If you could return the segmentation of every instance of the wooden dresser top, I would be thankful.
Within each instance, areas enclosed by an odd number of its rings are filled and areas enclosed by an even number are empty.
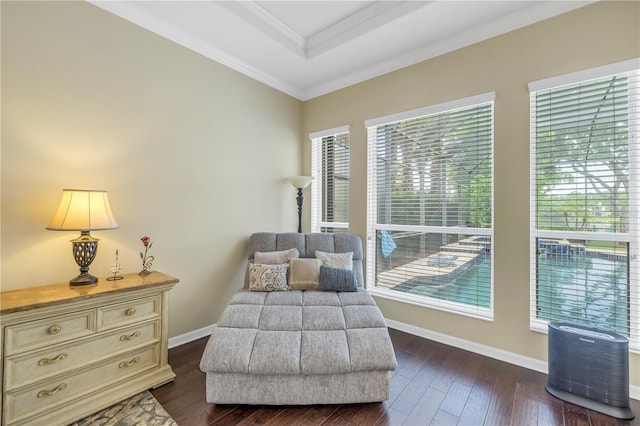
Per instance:
[[[178,283],[178,279],[160,272],[154,271],[147,275],[140,275],[136,273],[122,275],[123,279],[109,282],[106,277],[100,278],[96,284],[81,286],[70,286],[68,282],[14,290],[0,293],[0,314],[6,314],[36,308],[54,305],[71,301],[91,298],[110,293],[132,291],[148,287]]]

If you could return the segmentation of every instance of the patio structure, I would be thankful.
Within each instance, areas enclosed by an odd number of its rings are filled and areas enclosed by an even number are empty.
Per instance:
[[[456,279],[473,265],[485,254],[490,252],[490,239],[483,237],[472,237],[440,247],[440,251],[425,257],[407,263],[384,272],[378,273],[378,286],[406,291],[417,286],[427,286],[431,288],[444,288],[454,283]]]

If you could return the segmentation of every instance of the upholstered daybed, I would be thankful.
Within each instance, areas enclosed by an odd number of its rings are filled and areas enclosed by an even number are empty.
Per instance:
[[[202,356],[200,367],[206,374],[206,396],[208,402],[222,404],[284,405],[331,404],[374,402],[388,399],[390,374],[397,366],[392,345],[382,314],[371,297],[364,289],[362,266],[362,243],[358,236],[351,234],[258,233],[250,236],[248,255],[249,261],[245,288],[234,295],[216,325]],[[255,291],[256,272],[262,266],[255,262],[269,258],[276,268],[266,273],[278,288],[277,268],[284,268],[288,273],[285,291]],[[308,280],[308,276],[300,279],[298,266],[314,265],[316,254],[325,256],[319,265],[323,276]],[[350,255],[353,269],[343,270],[344,265],[333,265],[333,253],[340,253],[338,263]],[[355,288],[348,288],[350,272],[355,282]],[[319,290],[335,288],[348,291]],[[291,260],[291,252],[295,258],[309,260]]]

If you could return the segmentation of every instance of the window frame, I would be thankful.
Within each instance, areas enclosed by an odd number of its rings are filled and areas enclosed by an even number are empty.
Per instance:
[[[537,242],[539,238],[557,238],[628,242],[627,262],[628,268],[629,346],[632,351],[640,353],[640,218],[640,145],[640,57],[629,60],[566,74],[529,83],[530,101],[530,263],[530,330],[547,334],[549,321],[538,318],[538,282]],[[547,230],[537,228],[537,215],[536,158],[537,150],[536,137],[537,121],[535,105],[535,96],[538,92],[614,76],[627,73],[636,74],[629,79],[628,98],[629,119],[628,128],[629,180],[628,206],[629,228],[627,233],[617,232],[610,238],[603,232]]]
[[[323,178],[325,174],[326,170],[324,170],[325,161],[323,149],[323,139],[327,137],[335,137],[347,133],[350,140],[350,125],[344,125],[338,127],[316,132],[310,133],[309,138],[311,142],[312,159],[311,160],[312,175],[314,179],[311,190],[311,232],[323,232],[322,228],[334,228],[346,232],[349,230],[349,222],[323,221],[323,207],[326,195],[323,190],[325,186]],[[348,165],[350,169],[350,158]]]
[[[493,322],[494,314],[494,241],[495,165],[493,159],[495,151],[495,91],[468,97],[364,121],[367,132],[367,209],[366,276],[367,290],[377,296],[410,304]],[[387,230],[404,230],[405,225],[377,224],[377,190],[375,156],[376,147],[374,141],[375,137],[372,133],[379,126],[429,115],[448,112],[459,109],[481,105],[491,103],[491,225],[487,228],[446,227],[422,226],[411,225],[412,230],[427,233],[436,232],[443,235],[448,234],[470,234],[490,237],[490,282],[489,309],[446,300],[417,295],[379,287],[376,286],[377,232],[382,229]]]

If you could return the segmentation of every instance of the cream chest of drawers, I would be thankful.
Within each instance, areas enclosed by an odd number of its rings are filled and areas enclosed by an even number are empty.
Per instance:
[[[1,292],[0,313],[2,360],[0,364],[2,394],[1,405],[2,425],[66,425],[140,392],[170,382],[175,376],[167,361],[168,291],[178,282],[176,278],[157,272],[147,275],[129,274],[119,281],[99,280],[97,284],[83,287],[72,287],[65,283],[5,292]]]

